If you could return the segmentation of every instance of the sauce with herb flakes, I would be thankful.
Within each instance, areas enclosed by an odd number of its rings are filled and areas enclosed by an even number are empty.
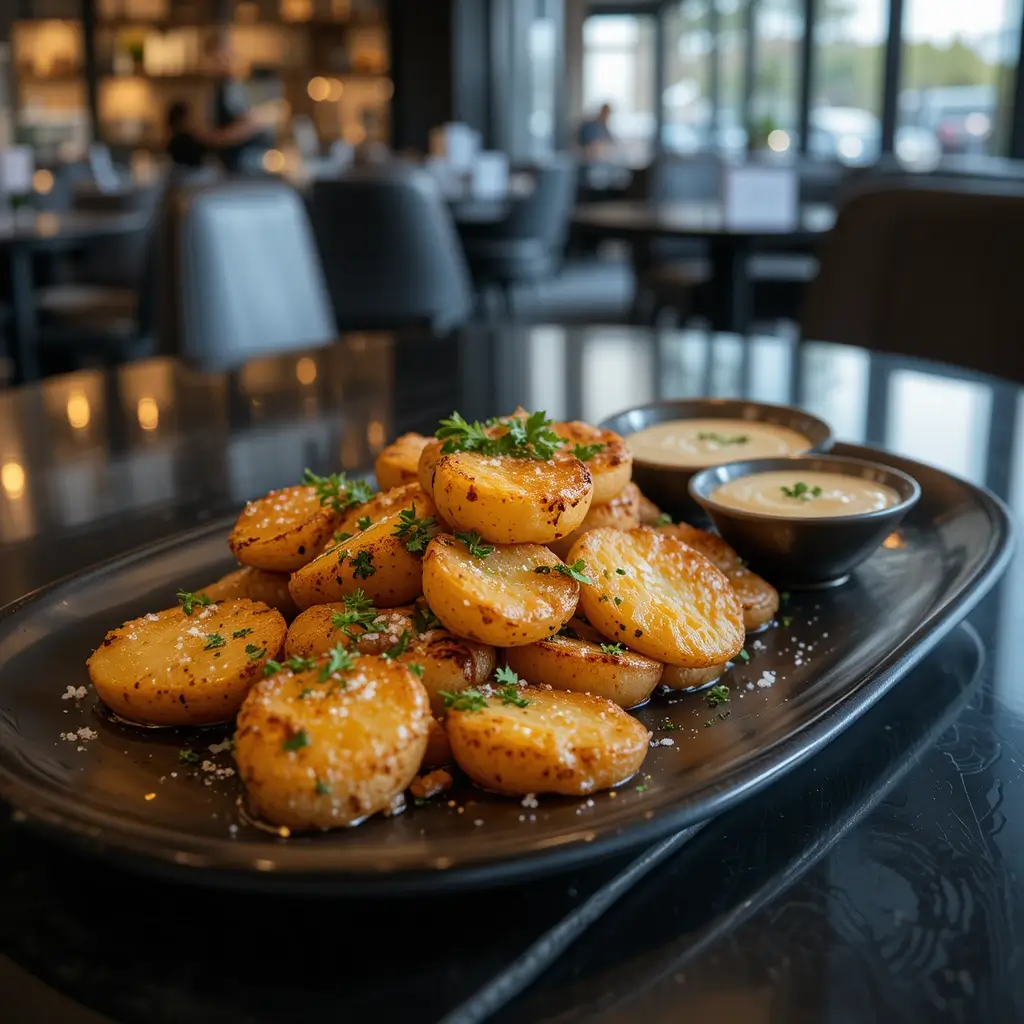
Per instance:
[[[736,419],[707,418],[668,421],[648,427],[628,436],[627,444],[634,457],[645,462],[692,468],[706,467],[739,460],[785,456],[809,451],[813,444],[805,435],[786,427],[765,422]]]
[[[777,516],[810,518],[864,514],[892,507],[902,501],[898,492],[886,485],[859,477],[836,473],[791,469],[751,474],[725,483],[713,491],[710,497],[719,504],[744,511]]]

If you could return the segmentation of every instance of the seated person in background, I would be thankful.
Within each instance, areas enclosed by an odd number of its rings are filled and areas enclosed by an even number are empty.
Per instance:
[[[581,123],[578,134],[578,143],[586,159],[595,161],[609,158],[613,153],[615,146],[615,140],[609,128],[609,122],[612,112],[611,104],[605,103],[601,107],[596,117]]]
[[[197,137],[189,126],[190,112],[188,104],[182,101],[177,101],[168,108],[167,117],[167,125],[169,133],[167,152],[174,164],[178,166],[193,168],[201,167],[208,148]]]

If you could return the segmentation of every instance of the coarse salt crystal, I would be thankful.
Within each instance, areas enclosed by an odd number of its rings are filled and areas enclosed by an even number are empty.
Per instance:
[[[776,673],[766,669],[758,680],[756,684],[758,688],[767,688],[772,686],[776,680]]]
[[[98,733],[89,727],[83,726],[77,730],[77,736],[82,740],[86,741],[94,739],[98,736]]]
[[[539,804],[535,794],[529,793],[521,800],[521,806],[528,808],[537,808]]]
[[[83,699],[87,694],[87,689],[83,686],[75,687],[72,685],[68,685],[65,692],[61,697],[62,700],[76,700]]]
[[[230,738],[227,738],[220,743],[208,745],[208,749],[211,754],[217,754],[232,749],[232,742]]]
[[[159,621],[159,616],[153,613],[147,613],[144,617],[145,621],[153,622]]]

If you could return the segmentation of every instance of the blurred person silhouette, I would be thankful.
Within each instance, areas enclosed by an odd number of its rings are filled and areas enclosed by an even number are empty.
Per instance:
[[[608,103],[604,103],[596,116],[583,122],[580,126],[578,133],[577,140],[585,158],[589,160],[596,160],[607,159],[612,156],[616,146],[616,141],[608,125],[612,114],[612,106]]]
[[[168,108],[166,119],[168,133],[167,152],[175,166],[195,168],[201,167],[209,148],[198,138],[191,123],[191,112],[188,104],[183,101],[176,101]]]

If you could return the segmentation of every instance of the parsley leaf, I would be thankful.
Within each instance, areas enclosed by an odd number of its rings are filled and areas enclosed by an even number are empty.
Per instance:
[[[354,534],[347,532],[335,532],[333,535],[333,540],[335,544],[339,544],[354,536]]]
[[[269,677],[281,671],[283,666],[277,661],[269,658],[265,663],[263,673],[264,677]],[[261,653],[265,654],[265,651]]]
[[[611,643],[609,644],[601,644],[599,645],[602,652],[609,655],[616,656],[625,653],[625,647],[620,643]]]
[[[358,531],[365,531],[372,523],[372,519],[368,516],[361,516],[357,522]]]
[[[536,567],[534,571],[539,574],[546,575],[552,572],[556,572],[571,578],[583,584],[593,584],[593,580],[585,575],[587,568],[585,561],[579,558],[572,566],[560,563],[553,566],[542,566]]]
[[[701,441],[710,441],[722,445],[728,445],[743,444],[747,443],[750,439],[748,435],[738,435],[729,437],[713,432],[699,432],[696,438]]]
[[[381,655],[383,657],[390,660],[397,658],[407,650],[410,637],[409,630],[403,630],[402,634],[397,642]]]
[[[781,622],[783,628],[787,628],[791,625],[792,621],[792,617],[787,615],[781,617]]]
[[[672,517],[666,513],[660,513],[655,522],[655,526],[672,525]]]
[[[318,778],[315,784],[315,793],[318,795],[327,795],[331,793],[331,788],[330,784]]]
[[[190,749],[187,748],[179,750],[179,762],[186,764],[194,764],[199,763],[202,759],[201,755]]]
[[[327,652],[327,661],[321,668],[319,674],[319,680],[322,684],[335,674],[352,670],[355,666],[356,656],[339,643]],[[341,681],[342,689],[346,684]]]
[[[422,634],[435,629],[443,628],[440,621],[425,603],[413,614],[412,623],[418,634]]]
[[[213,602],[209,597],[204,594],[183,591],[179,590],[177,593],[177,599],[185,615],[191,616],[194,606],[204,607],[209,605]]]
[[[296,751],[301,749],[310,745],[310,739],[305,729],[300,729],[282,742],[282,749],[286,751]]]
[[[471,555],[478,558],[485,558],[492,553],[494,549],[493,545],[489,545],[482,543],[482,539],[479,533],[475,531],[468,532],[456,533],[453,535],[464,544]]]
[[[495,678],[498,683],[505,684],[517,685],[520,681],[518,674],[513,670],[506,666],[502,666],[497,669],[495,673]]]
[[[572,454],[581,461],[588,461],[604,449],[605,443],[597,443],[589,445],[583,445],[576,443],[572,450]]]
[[[502,705],[512,705],[521,708],[528,706],[531,702],[529,699],[521,696],[516,684],[507,684],[501,688],[498,694],[502,701]]]
[[[376,569],[373,565],[371,552],[367,550],[361,550],[352,561],[352,565],[353,575],[355,578],[366,579],[372,576],[376,573]]]
[[[737,656],[741,661],[746,662],[750,662],[750,656],[749,652],[744,649],[739,652]]]
[[[422,678],[424,674],[425,670],[424,666],[420,664],[408,664],[407,666],[417,677]]]
[[[478,421],[470,423],[455,411],[450,418],[442,420],[435,436],[444,440],[441,453],[448,454],[462,451],[518,458],[529,458],[541,461],[550,460],[565,442],[551,429],[551,422],[542,410],[530,414],[524,419],[514,417],[482,424]],[[496,426],[505,427],[504,432],[492,437],[490,428]]]
[[[483,695],[476,689],[467,689],[455,692],[442,690],[438,691],[442,697],[445,708],[460,711],[469,711],[474,712],[484,710],[487,706],[487,702]]]
[[[249,643],[245,647],[245,652],[248,656],[249,660],[258,660],[266,656],[267,652],[266,647],[258,647],[257,645]]]
[[[658,729],[664,731],[675,731],[681,728],[669,718],[665,716],[658,725]]]
[[[707,692],[708,705],[713,708],[730,701],[730,688],[726,684],[721,684],[710,688]]]
[[[487,432],[487,428],[477,420],[470,424],[455,410],[450,418],[440,420],[440,425],[435,434],[436,438],[445,440],[441,453],[448,454],[459,451],[484,451],[485,447],[493,443]]]
[[[368,598],[362,589],[358,589],[343,598],[347,611],[332,615],[332,625],[346,635],[352,639],[357,639],[361,634],[354,631],[355,626],[360,626],[363,633],[369,631],[379,619],[380,613],[373,605],[372,599]]]
[[[206,635],[206,643],[203,649],[205,650],[209,650],[225,646],[225,638],[219,634],[215,633]]]
[[[252,634],[253,630],[250,628],[244,628],[235,631],[231,634],[233,639],[239,639]]]
[[[814,486],[812,487],[801,481],[795,483],[792,488],[784,486],[779,487],[783,494],[787,497],[803,501],[807,501],[820,496],[823,492],[821,486]]]
[[[399,524],[392,534],[405,540],[405,548],[411,553],[419,553],[423,551],[433,535],[431,531],[436,525],[436,519],[432,517],[417,518],[414,505],[399,512]]]
[[[575,629],[568,625],[564,625],[558,632],[557,635],[572,639],[579,640],[580,638],[578,633]]]
[[[299,673],[309,671],[315,668],[317,663],[316,659],[298,656],[293,656],[283,663],[288,668],[295,673]]]
[[[372,499],[373,491],[365,481],[348,481],[345,473],[334,473],[324,477],[319,476],[306,467],[301,484],[314,487],[322,506],[329,506],[339,513],[357,504],[362,504]]]

